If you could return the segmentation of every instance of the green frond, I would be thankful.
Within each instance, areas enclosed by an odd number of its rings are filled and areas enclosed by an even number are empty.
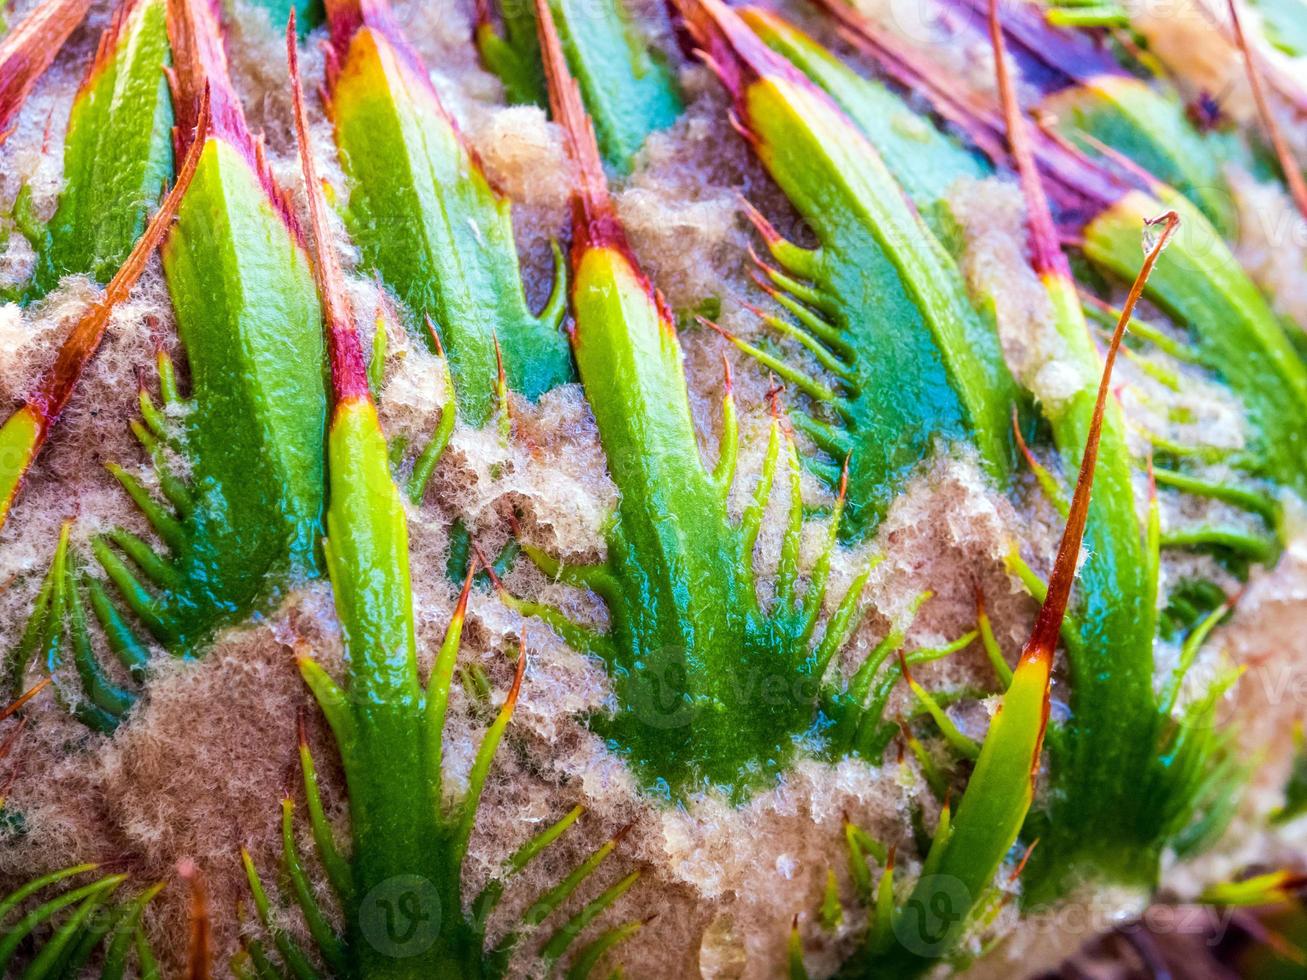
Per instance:
[[[607,888],[598,896],[587,904],[552,934],[541,949],[541,959],[548,965],[556,962],[563,957],[584,929],[611,906],[634,885],[640,876],[640,872],[633,871]]]
[[[566,974],[567,980],[588,980],[596,967],[610,951],[633,936],[644,926],[644,922],[630,922],[609,929],[579,951]]]

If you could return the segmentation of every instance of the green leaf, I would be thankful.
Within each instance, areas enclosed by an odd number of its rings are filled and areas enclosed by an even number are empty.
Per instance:
[[[650,133],[670,127],[682,113],[682,104],[671,74],[661,55],[653,51],[632,22],[622,0],[550,0],[550,11],[559,35],[570,73],[576,79],[595,128],[604,162],[617,174],[629,174],[635,156]],[[476,40],[485,65],[502,79],[510,103],[533,103],[547,108],[548,100],[533,5],[508,1],[500,4],[504,35],[497,34],[486,11],[477,27]]]
[[[798,325],[768,315],[766,322],[806,347],[833,382],[824,382],[784,358],[737,345],[811,396],[813,421],[796,415],[796,423],[837,465],[849,456],[849,496],[842,538],[858,541],[872,532],[904,485],[939,444],[968,441],[975,445],[990,476],[1005,483],[1015,457],[1007,418],[1019,394],[1002,358],[992,315],[972,302],[959,266],[921,215],[954,177],[983,174],[984,168],[965,150],[936,132],[887,89],[854,75],[802,34],[771,14],[749,11],[747,21],[721,4],[687,5],[687,25],[724,79],[756,154],[816,237],[820,247],[809,251],[789,242],[756,213],[751,216],[779,268],[763,266],[767,290]],[[904,191],[921,193],[915,210]]]
[[[560,326],[564,301],[561,266],[552,298],[538,315],[528,310],[514,240],[510,204],[490,184],[384,4],[330,3],[327,16],[345,35],[332,34],[339,66],[328,78],[329,110],[350,190],[347,224],[362,253],[363,265],[376,271],[401,303],[409,332],[434,347],[422,324],[429,315],[447,354],[461,419],[479,427],[489,420],[496,406],[496,341],[502,351],[508,387],[532,400],[572,378],[571,359]]]
[[[64,147],[64,185],[24,298],[36,300],[55,287],[64,275],[85,274],[103,283],[114,274],[146,227],[149,210],[173,174],[172,110],[164,72],[169,60],[164,0],[130,0],[119,7],[72,105]]]

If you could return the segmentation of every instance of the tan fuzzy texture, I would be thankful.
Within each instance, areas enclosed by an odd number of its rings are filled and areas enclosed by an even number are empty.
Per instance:
[[[712,797],[671,809],[656,802],[584,721],[613,703],[606,672],[537,620],[524,620],[488,588],[472,595],[459,663],[483,668],[494,693],[480,706],[456,683],[446,733],[447,788],[462,791],[481,737],[508,687],[522,638],[529,659],[521,699],[483,799],[465,875],[469,899],[518,845],[581,803],[581,822],[517,881],[491,925],[492,936],[610,835],[627,828],[615,854],[563,909],[566,915],[632,869],[642,878],[601,922],[646,921],[640,933],[608,960],[634,977],[762,980],[782,975],[787,933],[797,914],[810,972],[827,977],[854,948],[867,911],[855,905],[841,830],[846,816],[901,853],[903,881],[917,872],[910,823],[917,808],[932,827],[939,810],[913,757],[892,743],[882,765],[802,757],[785,779],[738,808]],[[148,932],[172,971],[184,957],[185,891],[174,875],[178,861],[195,861],[208,889],[219,965],[238,948],[238,906],[251,904],[237,849],[247,847],[269,886],[277,879],[283,794],[303,809],[295,746],[295,716],[305,711],[329,813],[343,839],[349,816],[331,739],[294,665],[299,650],[339,677],[343,657],[330,587],[318,581],[297,589],[261,622],[223,633],[198,662],[173,662],[160,652],[147,695],[114,737],[90,736],[48,693],[32,706],[30,726],[11,760],[20,768],[6,805],[24,816],[27,834],[0,840],[0,894],[37,873],[92,859],[128,870],[136,882],[171,882],[147,916]],[[725,118],[728,102],[712,75],[676,54],[660,3],[633,5],[639,22],[673,64],[688,108],[676,125],[651,137],[614,197],[635,253],[675,314],[704,458],[711,466],[719,451],[724,357],[733,368],[743,444],[729,507],[737,517],[756,485],[772,420],[766,398],[774,380],[689,314],[708,300],[720,301],[722,327],[747,338],[766,332],[745,305],[766,299],[750,280],[752,233],[739,201],[747,197],[789,237],[806,243],[808,233]],[[1011,541],[1041,575],[1049,572],[1062,522],[1025,473],[1009,495],[994,491],[966,446],[947,446],[916,473],[871,542],[835,553],[826,613],[871,560],[879,559],[863,595],[864,620],[831,669],[848,677],[925,589],[935,593],[909,628],[906,650],[945,643],[973,628],[978,586],[1010,663],[1027,635],[1037,606],[1002,565]],[[618,500],[581,386],[568,385],[530,403],[510,400],[510,437],[459,427],[421,503],[408,508],[417,633],[425,677],[457,599],[446,570],[451,525],[461,519],[488,556],[517,536],[575,564],[605,557],[604,524]],[[126,425],[136,414],[138,369],[153,389],[153,351],[162,346],[185,368],[157,261],[111,320],[105,339],[0,534],[0,651],[15,643],[66,517],[82,552],[90,535],[123,525],[144,534],[143,521],[101,465],[110,460],[148,472]],[[1297,514],[1294,542],[1276,569],[1255,573],[1236,617],[1214,637],[1202,665],[1246,664],[1250,671],[1228,703],[1249,755],[1266,758],[1228,843],[1199,865],[1167,868],[1167,886],[1190,897],[1210,878],[1300,853],[1305,820],[1274,836],[1263,829],[1288,764],[1288,719],[1301,714],[1301,637],[1307,629],[1307,546]],[[504,106],[499,82],[480,68],[471,42],[471,5],[445,0],[402,0],[396,14],[494,184],[511,200],[530,302],[539,309],[554,279],[551,239],[567,244],[569,178],[559,132],[539,108]],[[958,261],[976,298],[993,302],[1012,371],[1049,404],[1083,381],[1048,326],[1046,301],[1026,263],[1021,196],[1007,177],[957,187],[949,200],[965,239]],[[387,331],[381,415],[387,433],[420,445],[435,429],[449,399],[441,362],[407,334],[374,281],[355,273],[358,255],[335,216],[330,226],[367,348]],[[29,179],[39,214],[50,215],[61,181],[61,138],[70,100],[108,9],[100,4],[34,92],[0,158],[0,201]],[[265,9],[237,0],[226,15],[233,76],[253,129],[265,133],[271,167],[302,208],[281,29]],[[1236,447],[1244,440],[1242,417],[1225,394],[1182,364],[1183,392],[1168,391],[1128,358],[1118,366],[1121,399],[1134,418],[1168,437]],[[0,307],[0,402],[24,397],[93,293],[88,282],[70,281],[35,308]],[[992,87],[989,49],[956,45],[930,5],[869,0],[863,7],[976,88]],[[1018,923],[1010,906],[994,928],[1013,935],[980,969],[1011,977],[1054,962],[1086,936]],[[575,619],[602,628],[608,614],[597,596],[553,582],[522,560],[504,580],[512,594],[555,604]],[[1303,318],[1300,277],[1269,242],[1248,233],[1243,254],[1288,315]],[[977,644],[916,672],[925,687],[998,686]],[[310,92],[311,142],[319,172],[342,202],[348,193],[320,102]],[[765,599],[780,549],[784,502],[775,492],[754,561]],[[836,869],[846,916],[832,934],[817,919],[828,867]],[[950,712],[965,733],[981,740],[997,702],[992,698]],[[0,279],[20,281],[32,255],[17,234],[0,260]],[[1141,899],[1108,891],[1085,897],[1109,924]],[[321,28],[301,46],[301,69],[310,86],[322,76]],[[1167,519],[1232,516],[1167,497]],[[804,568],[816,562],[827,528],[816,520],[804,531]],[[1258,216],[1277,206],[1262,188],[1249,187],[1239,204]],[[1164,579],[1216,568],[1202,558],[1167,563]],[[830,493],[805,476],[805,501],[830,505]],[[886,710],[892,719],[913,706],[901,687]],[[1060,671],[1053,683],[1055,717],[1067,700]],[[540,972],[519,956],[515,976]],[[1159,676],[1176,654],[1159,648]]]
[[[1013,182],[995,177],[979,181],[960,180],[947,198],[952,213],[963,229],[966,245],[960,263],[973,294],[994,297],[1005,358],[1016,376],[1042,401],[1058,402],[1069,388],[1076,389],[1085,381],[1058,358],[1058,340],[1050,322],[1051,312],[1049,298],[1029,264],[1025,239],[1025,208],[1019,187]]]
[[[1299,213],[1288,195],[1280,185],[1257,182],[1241,169],[1231,168],[1230,179],[1238,215],[1238,238],[1237,257],[1258,283],[1273,299],[1276,312],[1297,323],[1301,329],[1307,329],[1307,283],[1300,273],[1307,261],[1307,220]]]

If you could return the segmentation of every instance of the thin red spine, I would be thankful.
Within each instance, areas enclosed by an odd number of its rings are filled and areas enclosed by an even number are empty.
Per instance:
[[[1025,118],[1017,99],[1007,63],[1007,55],[999,9],[999,0],[988,0],[988,24],[994,53],[998,90],[1006,125],[1007,137],[1026,203],[1032,265],[1040,276],[1052,275],[1067,281],[1071,280],[1070,266],[1060,248],[1057,232],[1030,144]]]
[[[608,188],[592,123],[584,107],[579,89],[568,68],[551,11],[546,0],[534,0],[543,62],[549,92],[551,116],[564,130],[568,155],[573,165],[576,187],[573,195],[574,221],[574,251],[596,247],[611,247],[630,253],[625,234],[618,220]]]
[[[70,34],[85,19],[91,0],[44,0],[0,44],[0,145],[12,133],[12,122],[36,83],[48,68]]]
[[[675,335],[674,323],[661,294],[645,276],[631,249],[609,193],[592,122],[584,107],[579,89],[568,68],[554,21],[546,0],[535,0],[539,36],[553,119],[564,129],[567,152],[575,171],[577,186],[573,196],[573,267],[578,267],[585,251],[592,248],[610,249],[623,255],[630,269],[656,307],[662,329]]]
[[[65,407],[86,364],[99,345],[114,305],[126,298],[144,270],[150,256],[166,234],[195,172],[209,118],[207,92],[201,99],[199,122],[199,138],[193,143],[174,184],[140,238],[97,302],[77,323],[61,347],[55,362],[40,382],[28,402],[41,419],[42,439]]]
[[[167,0],[167,26],[173,61],[168,73],[175,114],[174,147],[178,157],[185,154],[193,137],[201,95],[207,87],[209,94],[209,135],[222,140],[240,152],[256,175],[268,199],[298,242],[303,243],[303,234],[286,194],[272,176],[266,162],[261,139],[255,139],[249,131],[240,100],[232,85],[224,44],[224,37],[217,0]]]
[[[1033,659],[1051,665],[1075,576],[1079,553],[1087,519],[1104,414],[1114,365],[1128,324],[1145,285],[1158,258],[1179,225],[1179,217],[1173,212],[1168,212],[1156,222],[1164,222],[1163,230],[1150,249],[1132,286],[1115,328],[1107,353],[1075,490],[1045,599],[1030,637],[1022,651],[1022,660]]]
[[[299,68],[294,15],[292,11],[287,30],[286,43],[299,154],[308,202],[312,240],[313,264],[327,332],[328,350],[331,365],[334,394],[338,404],[348,400],[370,400],[371,396],[361,345],[348,301],[343,292],[341,270],[330,244],[321,189],[309,143],[308,126]]]
[[[1254,53],[1249,47],[1238,11],[1236,0],[1227,0],[1236,42],[1241,54],[1257,111],[1270,139],[1292,197],[1301,216],[1307,220],[1307,184],[1271,108],[1263,87],[1261,75]]]

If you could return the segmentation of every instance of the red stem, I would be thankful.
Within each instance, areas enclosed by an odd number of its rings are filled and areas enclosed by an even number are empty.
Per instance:
[[[308,127],[298,61],[294,11],[292,10],[287,29],[286,42],[298,146],[309,209],[314,271],[325,321],[334,392],[337,403],[352,399],[370,400],[371,396],[360,340],[349,303],[343,292],[341,271],[330,242],[320,184],[309,143]]]
[[[1235,0],[1226,0],[1231,17],[1237,46],[1241,53],[1258,113],[1271,141],[1295,204],[1302,216],[1307,220],[1307,185],[1267,100],[1258,66],[1254,55],[1247,42]]]
[[[573,251],[609,246],[629,251],[624,232],[617,220],[605,177],[592,123],[584,107],[579,89],[568,68],[551,11],[546,0],[534,0],[543,62],[549,93],[552,118],[564,129],[568,155],[574,167],[577,186],[573,196],[575,241]]]
[[[1026,203],[1032,264],[1038,275],[1053,275],[1071,281],[1070,267],[1060,248],[1057,232],[1031,148],[1025,118],[1019,105],[1008,67],[1006,49],[999,9],[999,0],[988,0],[988,24],[994,53],[998,88],[1006,126],[1008,142]]]
[[[199,155],[210,118],[207,89],[201,98],[197,137],[192,143],[176,181],[142,235],[99,299],[80,319],[62,345],[55,362],[43,378],[27,403],[36,411],[42,422],[41,442],[66,405],[83,370],[100,343],[114,306],[126,298],[144,270],[150,256],[168,231],[197,167]]]
[[[1110,389],[1111,373],[1131,315],[1158,258],[1181,221],[1175,212],[1168,212],[1149,224],[1164,222],[1165,226],[1146,256],[1121,312],[1108,349],[1076,486],[1045,599],[1031,635],[1023,650],[1022,660],[1032,659],[1050,663],[1057,644],[1075,576],[1080,548],[1086,524],[1105,408]]]
[[[91,0],[44,0],[0,44],[0,146],[13,131],[12,122],[36,83],[48,68],[71,33],[85,19]]]

